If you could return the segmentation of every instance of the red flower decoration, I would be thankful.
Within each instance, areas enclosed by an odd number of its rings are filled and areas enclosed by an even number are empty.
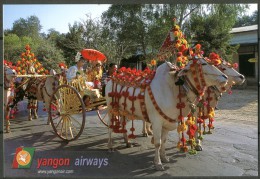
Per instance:
[[[68,67],[64,64],[66,63],[61,63],[63,62],[59,63],[59,67],[62,68],[66,68]]]
[[[234,69],[237,69],[238,67],[238,63],[234,63],[233,66]]]

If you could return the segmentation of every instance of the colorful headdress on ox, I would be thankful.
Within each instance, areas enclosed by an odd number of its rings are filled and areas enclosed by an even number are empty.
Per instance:
[[[185,36],[183,33],[180,29],[179,25],[176,24],[176,20],[174,17],[173,22],[173,27],[168,34],[159,51],[158,56],[157,54],[158,59],[162,61],[174,55],[177,55],[177,61],[176,59],[177,65],[178,67],[182,68],[186,65],[188,61],[187,54],[189,51],[189,46],[186,39],[185,40]]]
[[[225,65],[231,68],[237,69],[238,67],[238,63],[231,63],[227,61],[222,59],[217,53],[212,52],[211,54],[210,52],[209,58],[205,58],[207,62],[212,64],[216,66],[220,65],[221,64]]]
[[[205,58],[207,62],[216,66],[220,65],[222,62],[223,61],[217,53],[212,52],[212,53],[209,54],[209,58]]]
[[[15,70],[16,70],[16,66],[13,66],[12,62],[7,60],[4,60],[3,62],[4,66],[11,68]]]
[[[38,74],[42,75],[49,74],[48,70],[45,69],[42,65],[37,59],[34,54],[34,53],[31,52],[31,49],[29,45],[26,45],[25,48],[26,51],[22,53],[21,54],[21,59],[17,61],[16,66],[16,70],[19,76],[20,74],[23,75],[24,75],[29,73],[30,69],[34,68],[35,72]]]
[[[9,60],[4,60],[3,63],[6,67],[7,66],[11,67],[12,66],[12,62],[8,61]]]
[[[227,66],[231,68],[237,69],[238,67],[238,63],[231,63],[224,60],[223,61],[222,63]]]

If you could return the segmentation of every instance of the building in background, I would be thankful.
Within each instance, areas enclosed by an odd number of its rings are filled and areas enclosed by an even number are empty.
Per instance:
[[[258,65],[259,61],[258,56],[259,58],[258,49],[258,25],[251,25],[253,26],[249,26],[234,28],[232,29],[231,33],[233,36],[232,41],[231,39],[231,44],[234,45],[240,44],[240,46],[237,54],[234,54],[234,62],[236,62],[240,65],[238,71],[246,77],[246,84],[250,86],[252,85],[256,85],[258,84],[257,79],[258,81]]]

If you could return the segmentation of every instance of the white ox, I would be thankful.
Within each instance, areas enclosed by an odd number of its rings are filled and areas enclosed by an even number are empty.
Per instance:
[[[177,122],[179,114],[179,110],[175,107],[179,101],[178,97],[179,91],[179,86],[176,86],[175,83],[180,76],[185,76],[189,79],[191,83],[195,84],[190,67],[190,66],[193,61],[191,60],[185,68],[178,73],[172,71],[173,67],[172,63],[167,62],[163,64],[157,68],[155,76],[150,85],[153,94],[156,102],[161,109],[162,112],[167,116],[175,120],[175,122],[170,122],[164,119],[159,113],[156,109],[148,93],[148,89],[146,87],[145,94],[145,102],[149,119],[151,123],[153,130],[153,135],[155,148],[155,152],[154,163],[157,170],[163,170],[164,168],[161,161],[165,162],[169,162],[169,158],[166,156],[165,149],[165,145],[169,131],[177,129]],[[207,63],[204,59],[201,58],[197,60],[197,64],[201,65],[203,73],[204,78],[207,86],[222,86],[226,84],[227,80],[227,76],[225,75],[219,70],[214,66]],[[107,83],[106,89],[106,98],[108,106],[108,111],[112,108],[110,104],[112,100],[108,95],[112,90],[112,80]],[[192,103],[196,103],[197,96],[190,90],[182,100],[183,101],[189,101]],[[135,114],[138,119],[144,119],[141,110],[139,99],[137,99],[134,104],[135,104]],[[112,135],[112,129],[109,128],[109,133],[108,146],[109,150],[113,150]],[[187,116],[191,110],[188,104],[186,107],[182,109],[183,116]],[[127,105],[126,110],[130,111],[131,104],[130,100],[126,100]],[[124,108],[121,105],[124,99],[120,99],[119,104],[119,108]],[[128,90],[131,95],[133,91],[133,88],[129,88]],[[140,91],[137,87],[135,95],[138,95]],[[117,85],[118,90],[121,85]]]
[[[4,116],[6,120],[6,132],[10,132],[10,120],[9,122],[10,116],[10,104],[12,103],[14,95],[14,88],[12,86],[14,83],[15,75],[17,74],[16,71],[8,66],[5,65],[4,68],[4,111],[5,115]]]
[[[206,99],[209,97],[212,97],[212,99],[208,105],[214,109],[217,105],[220,97],[221,97],[223,92],[225,92],[230,89],[233,85],[241,85],[244,83],[245,79],[245,77],[234,69],[234,68],[225,61],[223,61],[220,65],[216,66],[228,77],[228,81],[226,85],[222,87],[218,86],[213,86],[209,87],[209,88],[211,92],[210,96],[209,95],[206,91],[206,94],[205,92],[204,99]],[[198,138],[198,132],[196,132],[196,145],[195,147],[197,151],[201,151],[202,149],[201,142]],[[194,114],[194,116],[197,116],[198,114],[198,108]],[[213,92],[213,96],[212,94]]]

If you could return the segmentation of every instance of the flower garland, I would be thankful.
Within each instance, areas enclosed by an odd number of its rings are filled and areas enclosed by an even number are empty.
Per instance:
[[[197,130],[196,119],[193,115],[192,111],[191,113],[188,114],[188,118],[185,123],[186,123],[186,124],[188,127],[187,134],[189,137],[189,141],[191,148],[192,149],[188,152],[191,154],[197,154],[197,151],[195,150],[196,142],[195,138],[195,134]]]
[[[202,65],[198,65],[197,62],[198,61],[197,58],[193,58],[193,62],[190,66],[191,74],[192,72],[194,83],[195,81],[195,86],[198,92],[200,99],[203,96],[206,89],[206,83],[203,73],[202,69]],[[195,68],[197,67],[198,69]],[[199,79],[198,77],[199,74]],[[197,72],[198,70],[198,74]]]
[[[186,103],[182,102],[182,98],[185,96],[181,93],[181,86],[179,86],[179,95],[178,93],[179,104],[178,102],[176,108],[180,110],[180,113],[178,117],[178,124],[177,131],[179,135],[179,141],[177,145],[177,148],[184,152],[187,152],[188,151],[188,147],[186,145],[186,140],[184,134],[184,133],[187,129],[187,125],[185,124],[184,119],[182,112],[182,109],[185,108],[185,104]]]
[[[153,78],[155,74],[155,70],[151,70],[148,68],[147,67],[144,71],[128,68],[123,67],[119,69],[118,72],[114,72],[112,79],[114,81],[122,86],[128,86],[136,88],[140,87],[143,88],[147,86],[147,84],[149,84]]]
[[[196,131],[198,127],[195,124],[195,117],[188,115],[188,119],[185,125],[184,120],[184,118],[182,114],[182,108],[185,108],[185,103],[180,99],[184,97],[185,96],[181,93],[181,89],[179,85],[179,95],[178,93],[179,102],[176,107],[180,110],[180,114],[178,118],[179,120],[178,124],[177,131],[179,134],[179,141],[177,145],[177,149],[178,148],[185,152],[189,150],[188,149],[186,145],[186,140],[184,136],[184,132],[188,129],[187,134],[189,135],[189,139],[191,146],[190,154],[195,154],[194,148],[195,142],[194,144],[195,139],[194,136]],[[204,95],[206,88],[206,82],[203,73],[202,69],[202,65],[197,63],[198,61],[198,56],[194,55],[193,60],[192,58],[193,62],[190,66],[190,69],[192,74],[194,83],[195,83],[195,87],[198,92],[198,99],[200,103],[203,95]],[[198,43],[195,48],[195,54],[199,55],[203,54],[202,53],[200,49],[201,47]],[[198,119],[198,120],[202,120],[201,119],[200,115]],[[202,113],[200,111],[199,114],[201,114]],[[187,125],[189,126],[187,129]],[[203,122],[201,121],[200,121],[198,122]]]

